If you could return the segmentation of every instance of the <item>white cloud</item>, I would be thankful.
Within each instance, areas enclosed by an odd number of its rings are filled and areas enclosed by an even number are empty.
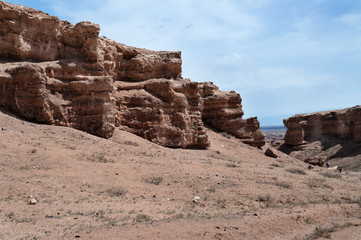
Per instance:
[[[205,41],[216,41],[221,40],[232,41],[236,41],[242,38],[248,38],[254,34],[259,30],[260,26],[258,19],[248,12],[245,3],[241,4],[239,2],[226,0],[222,1],[208,1],[203,0],[193,1],[189,0],[179,1],[175,0],[161,1],[140,0],[124,1],[104,0],[99,7],[93,8],[65,8],[64,4],[52,3],[55,10],[61,14],[69,15],[76,21],[80,21],[86,19],[99,23],[102,28],[102,33],[120,41],[125,38],[125,41],[130,40],[134,44],[138,42],[146,43],[150,46],[150,41],[157,46],[156,41],[165,42],[173,42],[180,38],[183,41],[192,41],[196,42]],[[142,41],[139,39],[148,39]]]
[[[243,53],[232,52],[231,54],[224,56],[217,61],[217,64],[226,67],[234,65],[239,66],[237,65],[243,64],[247,64],[255,61],[254,60],[254,59],[248,55]]]
[[[338,21],[342,23],[347,25],[354,26],[360,29],[361,23],[361,13],[347,13],[338,18],[336,18],[336,21]]]

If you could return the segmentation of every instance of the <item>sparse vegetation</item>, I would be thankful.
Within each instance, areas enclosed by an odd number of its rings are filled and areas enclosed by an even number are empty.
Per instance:
[[[174,219],[180,219],[184,218],[184,214],[182,213],[180,213],[172,217]]]
[[[10,212],[10,213],[5,214],[5,217],[10,218],[10,219],[14,217],[15,216],[14,212]]]
[[[296,168],[292,168],[290,169],[286,169],[286,171],[290,172],[290,173],[302,175],[307,175],[307,174],[304,170]]]
[[[128,191],[124,189],[119,187],[116,187],[108,189],[105,191],[104,192],[111,197],[123,197],[127,192]]]
[[[233,136],[232,135],[226,132],[222,132],[222,135],[227,138],[229,139]]]
[[[94,154],[88,157],[88,159],[90,162],[105,163],[115,163],[113,162],[115,161],[107,159],[105,153],[94,153]]]
[[[270,194],[266,194],[264,195],[258,195],[257,201],[258,200],[260,202],[267,202],[271,200],[271,195]]]
[[[352,200],[351,199],[347,202],[349,203],[356,204],[358,204],[358,205],[361,209],[361,195],[359,198]]]
[[[332,189],[334,188],[329,185],[325,183],[325,179],[315,178],[313,178],[308,181],[307,186],[311,188],[325,188]]]
[[[226,164],[226,166],[230,168],[235,168],[239,166],[235,164],[234,164]]]
[[[131,141],[125,141],[124,144],[126,145],[135,146],[139,146],[139,144],[135,142]]]
[[[112,226],[116,226],[118,221],[114,218],[113,218],[106,216],[106,212],[103,210],[97,210],[99,211],[94,211],[89,213],[89,215],[96,219],[98,220],[96,221],[100,221],[106,224],[104,225],[109,227]]]
[[[341,178],[341,175],[339,173],[335,172],[322,172],[321,175],[325,177],[331,178],[335,178],[337,179]]]
[[[282,167],[280,165],[276,163],[273,163],[269,165],[272,167]]]
[[[270,194],[265,194],[263,195],[258,195],[257,200],[259,202],[264,204],[264,207],[269,207],[273,206],[274,202],[273,204],[274,200]]]
[[[314,232],[309,235],[307,235],[301,240],[313,240],[321,238],[325,238],[330,239],[331,237],[331,233],[336,231],[339,229],[341,229],[349,227],[353,225],[352,223],[346,223],[342,225],[336,224],[332,224],[332,226],[328,227],[323,227],[319,226],[315,228]]]
[[[5,219],[5,222],[9,221],[19,223],[27,223],[34,222],[34,219],[32,218],[18,218],[15,214],[14,212],[10,212],[6,214],[5,213],[5,217],[9,219],[11,220],[9,220]]]
[[[311,240],[321,238],[329,238],[332,236],[329,234],[337,230],[336,229],[335,227],[328,228],[324,228],[320,226],[319,226],[317,227],[316,227],[313,233],[305,238],[303,239],[306,240]]]
[[[209,188],[206,190],[210,193],[212,193],[216,192],[216,188],[213,186]]]
[[[151,178],[143,179],[144,182],[151,184],[158,185],[163,181],[163,177],[149,177]]]
[[[68,210],[67,213],[68,214],[71,216],[84,216],[85,214],[84,213],[79,211],[73,212],[70,210]]]
[[[274,185],[277,186],[288,189],[292,189],[293,188],[292,184],[285,182],[275,182]]]
[[[135,218],[133,222],[134,223],[136,223],[149,222],[153,220],[148,216],[144,214],[138,214]]]
[[[224,198],[219,197],[216,201],[217,205],[221,208],[227,208],[226,201]]]

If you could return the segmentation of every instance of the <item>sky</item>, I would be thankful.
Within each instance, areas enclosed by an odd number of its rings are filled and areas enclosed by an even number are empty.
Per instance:
[[[257,116],[262,126],[283,125],[282,120],[296,114],[344,108],[361,104],[361,1],[357,0],[184,0],[164,0],[160,1],[150,0],[61,0],[8,0],[8,2],[24,5],[43,11],[75,24],[80,21],[93,21],[101,26],[101,35],[127,45],[154,50],[182,51],[183,77],[199,82],[212,81],[223,91],[234,90],[241,95],[245,118]]]

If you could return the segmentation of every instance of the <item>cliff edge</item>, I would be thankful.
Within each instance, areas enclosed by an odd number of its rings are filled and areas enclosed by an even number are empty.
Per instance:
[[[319,112],[308,114],[299,114],[284,120],[284,124],[287,128],[287,132],[285,136],[285,144],[295,146],[301,145],[315,137],[323,135],[324,136],[330,136],[342,139],[352,140],[356,142],[361,142],[361,106],[360,105],[353,107],[340,110]]]
[[[0,107],[5,108],[26,119],[42,123],[72,127],[106,138],[111,137],[116,127],[138,135],[162,146],[188,148],[207,148],[209,143],[204,122],[221,131],[229,133],[249,144],[258,147],[263,146],[265,141],[256,118],[242,119],[241,97],[235,92],[223,92],[211,83],[196,83],[182,77],[182,67],[181,52],[152,51],[128,46],[99,36],[100,26],[90,22],[80,22],[75,25],[44,13],[33,9],[0,1]]]

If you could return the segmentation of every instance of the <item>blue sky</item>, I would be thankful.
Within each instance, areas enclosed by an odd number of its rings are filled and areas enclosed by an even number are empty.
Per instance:
[[[150,0],[86,0],[68,1],[34,0],[30,1],[10,0],[8,2],[20,4],[41,10],[73,23],[85,20],[97,23],[101,26],[101,34],[122,43],[133,46],[155,50],[182,51],[183,63],[183,77],[199,82],[212,81],[223,90],[234,90],[242,95],[245,117],[258,116],[262,126],[282,124],[282,119],[294,114],[343,108],[361,104],[361,1],[355,0],[184,0],[164,0],[160,1]]]

